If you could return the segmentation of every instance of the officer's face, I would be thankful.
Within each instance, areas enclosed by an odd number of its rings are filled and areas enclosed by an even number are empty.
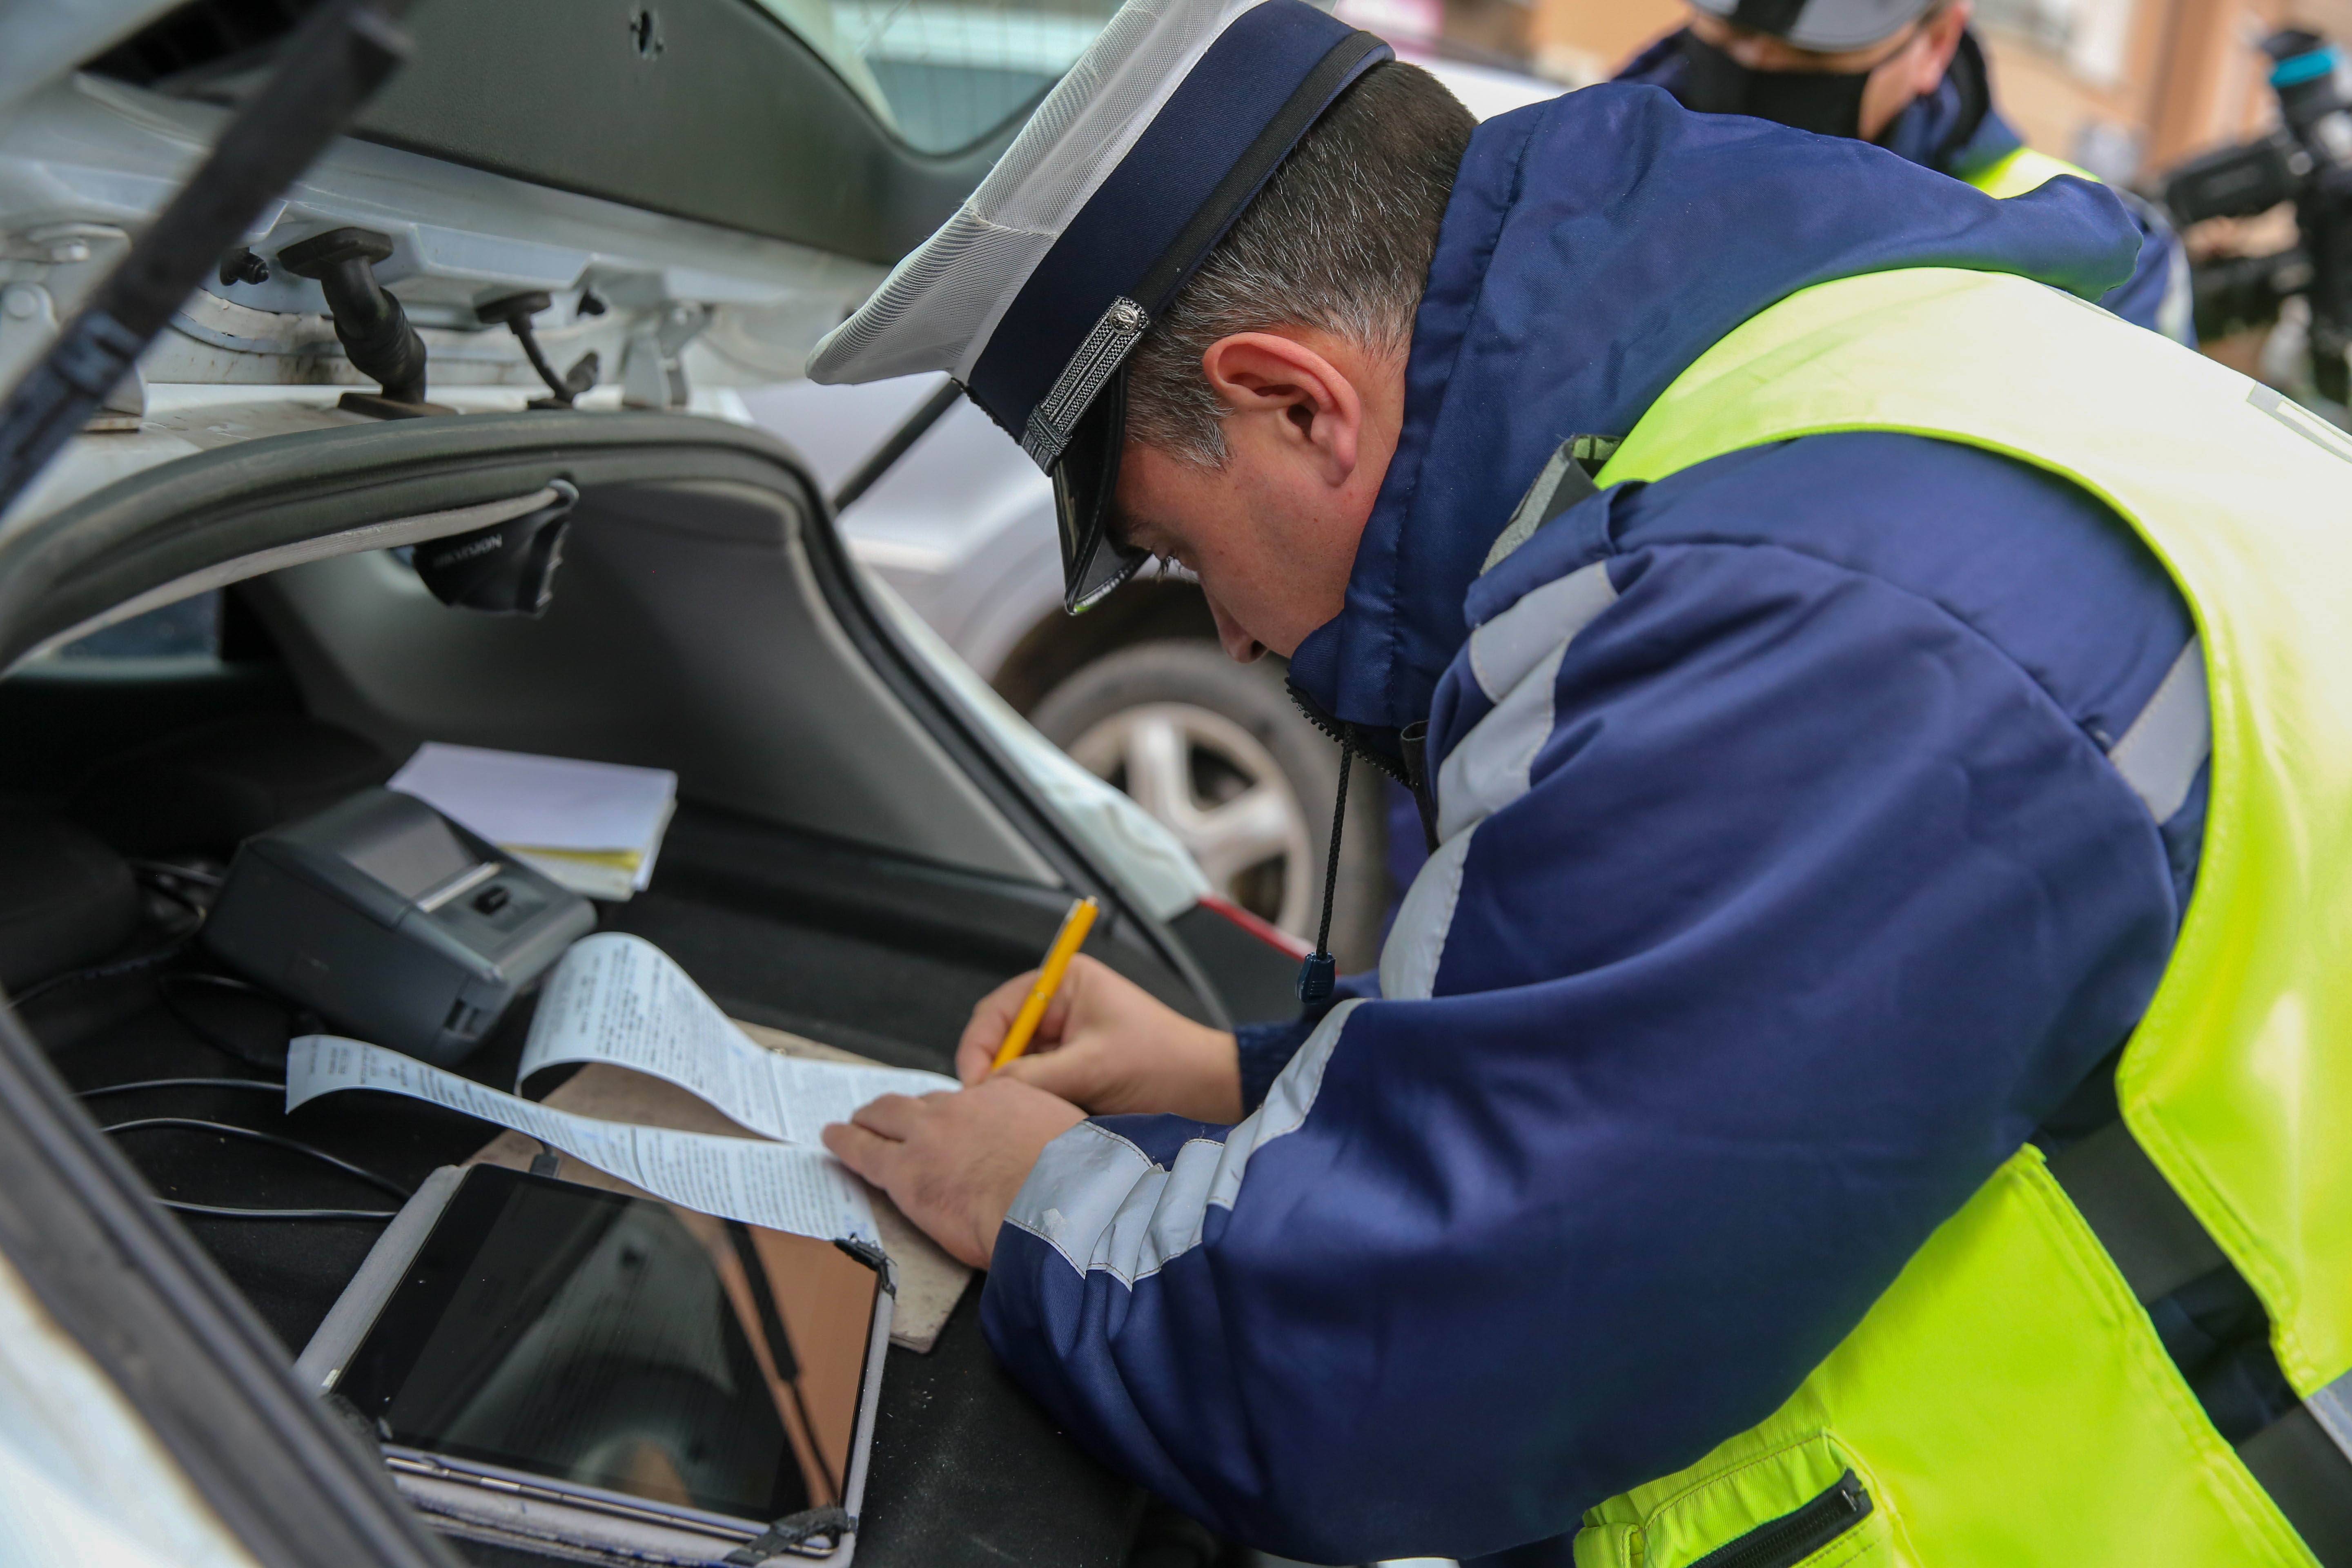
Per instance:
[[[1971,14],[1968,0],[1960,0],[1892,38],[1860,49],[1831,52],[1800,48],[1769,34],[1741,27],[1703,12],[1692,11],[1687,25],[1691,33],[1726,53],[1751,71],[1869,73],[1862,97],[1859,135],[1874,142],[1911,101],[1934,89],[1948,70]]]
[[[1362,530],[1396,445],[1402,408],[1402,357],[1375,354],[1332,334],[1307,329],[1236,334],[1213,344],[1203,356],[1203,373],[1229,411],[1223,423],[1227,457],[1222,468],[1206,468],[1133,441],[1123,451],[1118,494],[1126,542],[1188,568],[1199,577],[1227,653],[1245,662],[1269,650],[1289,657],[1307,635],[1339,614]]]

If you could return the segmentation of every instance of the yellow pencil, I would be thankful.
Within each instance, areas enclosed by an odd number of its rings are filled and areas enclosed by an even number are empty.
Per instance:
[[[1041,965],[1037,979],[994,1056],[991,1071],[1000,1070],[1024,1054],[1045,1010],[1062,981],[1070,962],[1085,940],[1100,910],[1093,898],[1082,898],[1072,904]]]

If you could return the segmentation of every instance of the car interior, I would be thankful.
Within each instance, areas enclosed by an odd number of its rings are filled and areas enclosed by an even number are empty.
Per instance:
[[[1228,1009],[1181,942],[1130,904],[933,688],[862,589],[791,453],[765,436],[686,416],[548,412],[362,425],[225,447],[125,481],[0,541],[7,674],[0,702],[0,984],[60,1079],[179,1218],[292,1358],[365,1259],[381,1226],[292,1213],[392,1210],[437,1167],[467,1160],[499,1130],[416,1100],[340,1094],[286,1114],[278,1093],[289,1039],[320,1020],[206,950],[201,927],[239,843],[383,784],[423,740],[675,769],[681,800],[647,890],[596,908],[598,929],[637,933],[670,954],[729,1014],[898,1065],[945,1070],[972,1003],[1043,952],[1076,889],[1107,904],[1088,949],[1192,1016],[1223,1021]],[[956,1532],[981,1494],[1019,1484],[1057,1503],[1055,1532],[1097,1531],[1110,1562],[1133,1527],[1133,1496],[1075,1454],[1006,1383],[980,1340],[972,1289],[929,1356],[892,1350],[883,1410],[914,1409],[875,1463],[877,1530]],[[578,490],[551,601],[541,616],[488,614],[440,603],[400,548],[532,503],[558,481]],[[75,643],[114,616],[218,584],[212,652],[108,656]],[[500,1089],[511,1088],[532,1003],[524,996],[456,1071]],[[968,1554],[944,1535],[903,1560],[952,1562]],[[952,1464],[974,1443],[1021,1463]],[[521,1560],[476,1542],[477,1561]]]
[[[198,1497],[261,1562],[506,1564],[611,1560],[559,1533],[476,1529],[389,1483],[392,1435],[293,1370],[361,1280],[396,1210],[425,1203],[501,1129],[415,1098],[344,1092],[284,1110],[290,1040],[354,1027],[309,1011],[289,980],[226,958],[239,847],[363,803],[425,742],[674,771],[678,799],[648,886],[593,907],[594,928],[651,942],[729,1016],[894,1066],[945,1070],[973,1002],[1043,953],[1076,895],[1103,906],[1086,949],[1184,1013],[1217,1024],[1286,1012],[1295,960],[1202,905],[1162,920],[1054,805],[850,563],[801,458],[772,437],[723,421],[640,410],[688,405],[682,333],[709,346],[704,396],[786,369],[841,306],[953,210],[1112,8],[1112,0],[1051,0],[1009,48],[963,5],[814,5],[806,0],[422,1],[404,15],[413,54],[287,209],[293,244],[205,256],[205,283],[165,335],[167,395],[74,437],[83,478],[0,525],[0,1256],[105,1373]],[[854,1547],[860,1565],[1209,1563],[1224,1549],[1091,1460],[1000,1369],[970,1286],[928,1352],[887,1346]],[[124,180],[256,97],[313,0],[184,0],[85,59],[26,163],[112,224]],[[678,1413],[725,1404],[682,1383],[751,1376],[745,1344],[698,1362],[674,1326],[629,1310],[581,1384],[661,1394],[582,1402],[572,1387],[504,1387],[499,1420],[578,1455],[671,1454],[671,1474],[750,1498],[783,1428],[683,1430]],[[408,248],[387,272],[436,345],[435,395],[556,395],[525,412],[375,418],[320,407],[321,364],[298,352],[321,305],[289,250],[332,239],[373,263],[391,227]],[[495,526],[549,517],[550,597],[445,595],[434,562]],[[530,306],[575,249],[566,333],[606,331],[605,364],[565,348],[563,377],[523,364]],[[540,995],[527,986],[449,1070],[510,1090]],[[640,1213],[583,1257],[698,1256]],[[374,408],[423,393],[355,357],[325,374]],[[112,253],[76,230],[48,254],[60,301]],[[517,1250],[581,1253],[558,1222]],[[520,1088],[541,1099],[575,1069],[554,1067]],[[816,1562],[839,1529],[780,1549]],[[575,376],[604,408],[571,409]]]
[[[353,126],[354,136],[463,165],[877,262],[893,262],[946,218],[999,155],[1055,76],[979,70],[967,63],[925,74],[905,64],[860,62],[845,47],[822,55],[780,20],[810,21],[810,10],[757,0],[676,0],[617,5],[604,26],[587,26],[571,0],[504,0],[494,5],[426,0],[407,16],[416,67],[398,74]],[[92,74],[169,96],[228,105],[243,100],[264,74],[274,45],[314,0],[191,0],[89,64]],[[551,114],[545,94],[508,90],[518,69],[552,85],[581,112]],[[1069,15],[1108,16],[1104,0],[1076,0]]]

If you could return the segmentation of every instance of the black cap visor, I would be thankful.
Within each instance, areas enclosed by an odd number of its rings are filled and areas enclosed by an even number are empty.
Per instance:
[[[1117,490],[1125,437],[1127,374],[1123,366],[1104,384],[1078,421],[1052,470],[1066,590],[1065,609],[1073,616],[1093,607],[1136,574],[1151,557],[1128,543],[1118,528]]]

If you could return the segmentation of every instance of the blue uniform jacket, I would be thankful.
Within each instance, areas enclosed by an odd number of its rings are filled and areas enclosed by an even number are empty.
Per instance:
[[[1937,89],[1911,103],[1882,137],[1883,145],[1911,161],[1962,179],[1994,163],[2021,145],[2022,140],[1991,103],[1990,76],[1979,41],[1969,33]],[[2097,301],[2116,314],[2195,346],[2188,261],[2179,239],[2163,215],[2147,201],[2126,195],[2123,198],[2142,235],[2143,244],[2131,277]],[[1655,42],[1627,65],[1617,79],[1678,89],[1683,71],[1679,31]]]
[[[1564,511],[1490,571],[1480,567],[1525,490],[1567,437],[1623,434],[1680,370],[1739,321],[1807,283],[1910,264],[2016,272],[2095,299],[2130,271],[2138,235],[2111,194],[2074,179],[2000,203],[1871,146],[1683,110],[1657,89],[1605,85],[1501,117],[1478,130],[1460,174],[1415,331],[1402,440],[1360,548],[1343,612],[1297,650],[1293,681],[1368,742],[1427,715],[1444,842],[1406,900],[1381,967],[1320,1016],[1243,1034],[1250,1116],[1232,1129],[1164,1117],[1097,1118],[1049,1145],[1000,1235],[981,1309],[989,1340],[1018,1377],[1084,1444],[1222,1532],[1312,1563],[1494,1552],[1570,1531],[1586,1505],[1687,1462],[1772,1410],[1857,1321],[1921,1242],[2119,1047],[2168,960],[2202,805],[2195,758],[2173,759],[2169,780],[2127,777],[2106,755],[2192,648],[2186,609],[2126,525],[2081,491],[2003,458],[1915,437],[1828,435],[1726,456],[1647,487],[1613,487]]]

